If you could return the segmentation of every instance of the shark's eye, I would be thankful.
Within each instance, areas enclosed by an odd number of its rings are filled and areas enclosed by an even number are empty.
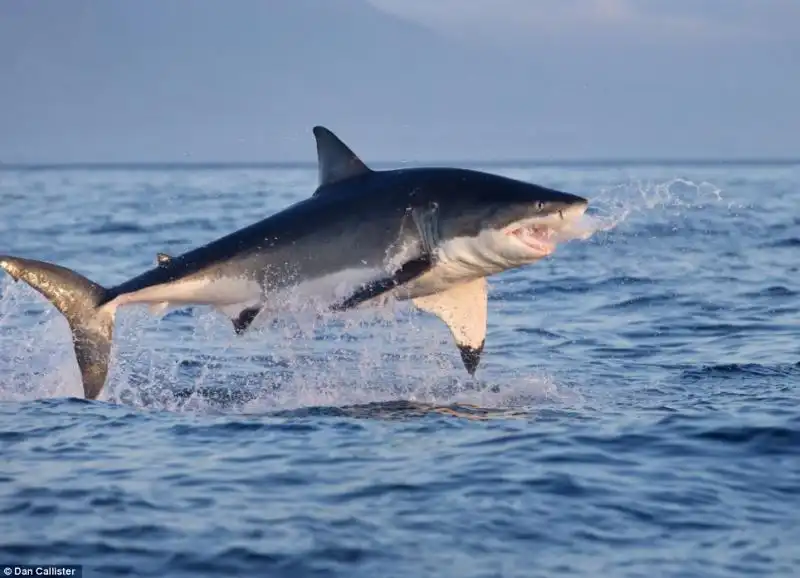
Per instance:
[[[538,201],[536,205],[538,210],[543,210],[545,206],[545,203],[542,201]]]

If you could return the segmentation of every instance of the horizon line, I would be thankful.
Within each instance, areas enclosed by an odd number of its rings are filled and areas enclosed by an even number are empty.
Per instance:
[[[638,166],[728,166],[732,165],[749,166],[788,166],[800,164],[800,158],[782,157],[758,157],[660,158],[656,157],[638,158],[620,158],[508,159],[471,159],[428,161],[373,161],[367,164],[371,167],[392,168],[446,166],[531,167],[564,166],[581,167]],[[0,171],[20,170],[193,170],[258,169],[316,169],[318,165],[316,161],[228,161],[209,160],[205,161],[92,161],[36,162],[0,162]]]

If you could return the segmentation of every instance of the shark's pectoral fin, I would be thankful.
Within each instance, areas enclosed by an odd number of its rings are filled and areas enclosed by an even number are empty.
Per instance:
[[[420,309],[436,315],[446,323],[452,334],[460,351],[462,360],[470,375],[474,375],[479,364],[485,341],[487,323],[488,291],[486,278],[480,278],[451,288],[447,291],[413,299],[414,305]]]
[[[358,289],[347,298],[330,307],[335,311],[342,311],[353,308],[369,300],[389,292],[419,277],[431,269],[433,262],[429,255],[424,255],[405,263],[391,275],[370,282]]]

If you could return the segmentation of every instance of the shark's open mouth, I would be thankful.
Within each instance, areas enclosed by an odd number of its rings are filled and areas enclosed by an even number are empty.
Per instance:
[[[551,227],[540,225],[526,225],[514,229],[508,233],[516,238],[536,252],[548,255],[554,252],[556,248],[555,230]]]

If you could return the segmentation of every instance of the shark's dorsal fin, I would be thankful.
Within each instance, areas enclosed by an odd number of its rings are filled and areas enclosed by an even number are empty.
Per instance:
[[[332,132],[323,126],[314,126],[313,131],[316,141],[318,157],[319,187],[327,185],[371,172],[371,171],[359,157]],[[315,195],[320,191],[318,189]]]
[[[446,323],[452,334],[459,349],[463,363],[470,375],[474,375],[479,363],[484,346],[487,324],[488,294],[487,281],[484,277],[456,286],[446,291],[411,300],[415,306],[436,316]]]
[[[172,259],[173,258],[169,255],[165,253],[157,253],[156,258],[156,259],[158,266],[164,266],[170,263]]]

